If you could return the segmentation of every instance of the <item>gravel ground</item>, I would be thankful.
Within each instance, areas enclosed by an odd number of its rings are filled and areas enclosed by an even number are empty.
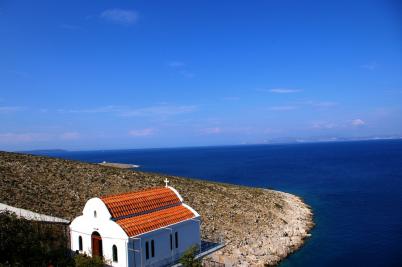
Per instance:
[[[226,266],[255,266],[274,265],[304,244],[305,239],[309,236],[309,232],[314,225],[311,209],[297,196],[273,190],[245,187],[234,185],[170,176],[161,174],[147,173],[60,159],[5,152],[0,152],[0,202],[13,206],[45,214],[72,219],[81,213],[85,203],[89,198],[108,194],[124,192],[155,186],[164,186],[163,180],[168,177],[171,186],[175,187],[183,197],[185,202],[199,212],[202,217],[202,238],[216,240],[219,236],[225,240],[226,247],[212,255],[213,259],[225,262]]]

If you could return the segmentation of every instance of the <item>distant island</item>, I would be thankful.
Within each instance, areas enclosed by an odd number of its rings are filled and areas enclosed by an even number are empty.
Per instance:
[[[32,154],[37,155],[53,154],[56,153],[64,153],[69,152],[69,150],[59,149],[40,149],[36,150],[32,150],[16,151],[16,153]]]
[[[99,163],[99,165],[105,166],[118,168],[125,169],[139,168],[140,167],[139,165],[131,164],[119,163],[115,163],[103,161],[104,162]]]
[[[202,215],[202,238],[209,240],[223,237],[226,247],[212,256],[214,260],[224,263],[228,266],[249,265],[254,266],[275,265],[302,246],[314,224],[312,210],[298,197],[290,194],[268,189],[247,187],[136,171],[131,169],[125,169],[40,156],[4,152],[0,152],[0,202],[8,205],[46,214],[65,218],[70,220],[80,214],[83,206],[88,199],[96,196],[129,191],[144,188],[163,185],[164,178],[168,178],[173,186],[180,191],[186,202],[197,210]]]

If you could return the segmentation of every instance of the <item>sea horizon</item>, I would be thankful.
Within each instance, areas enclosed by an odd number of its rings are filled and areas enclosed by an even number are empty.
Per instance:
[[[402,259],[396,252],[401,249],[402,239],[402,216],[399,212],[402,202],[402,140],[391,140],[362,141],[348,142],[325,142],[302,144],[256,145],[242,146],[204,147],[182,149],[85,151],[53,153],[49,156],[94,163],[105,161],[141,165],[136,170],[183,177],[255,187],[266,188],[287,192],[300,196],[313,210],[316,226],[312,231],[312,235],[301,249],[282,262],[280,266],[333,266],[362,264],[368,266],[396,266]]]
[[[16,153],[31,153],[42,152],[46,153],[61,152],[93,152],[97,151],[100,152],[104,151],[141,150],[153,150],[176,149],[183,149],[206,148],[232,147],[253,146],[257,146],[284,145],[294,145],[328,143],[339,143],[360,142],[364,142],[394,140],[402,140],[402,136],[400,137],[374,137],[370,138],[348,139],[333,140],[329,140],[299,141],[278,142],[262,143],[256,143],[234,144],[227,144],[205,145],[174,146],[158,147],[131,148],[107,148],[103,149],[99,148],[88,149],[78,150],[74,149],[54,148],[39,149],[25,150],[4,150],[6,151]]]

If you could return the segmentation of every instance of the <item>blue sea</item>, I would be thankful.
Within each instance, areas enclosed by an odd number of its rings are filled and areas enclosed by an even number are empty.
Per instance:
[[[302,197],[313,208],[316,226],[312,232],[312,236],[300,250],[281,263],[282,267],[299,266],[402,266],[402,140],[384,140],[382,141],[369,141],[293,144],[234,146],[187,148],[124,150],[69,152],[57,152],[49,155],[89,162],[100,162],[104,161],[136,164],[141,165],[140,170],[250,186],[269,188],[293,193]]]

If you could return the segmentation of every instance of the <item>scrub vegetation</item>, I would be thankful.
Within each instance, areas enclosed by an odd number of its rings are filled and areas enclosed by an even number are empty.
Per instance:
[[[56,263],[60,266],[74,266],[73,261],[70,256],[70,251],[67,247],[66,227],[62,225],[46,224],[38,222],[17,218],[14,214],[6,212],[0,212],[0,266],[48,266]]]
[[[183,197],[185,202],[199,212],[202,218],[202,239],[217,241],[220,237],[226,243],[225,248],[217,252],[212,256],[213,260],[224,262],[228,265],[236,265],[249,264],[254,266],[267,264],[274,265],[300,247],[303,243],[313,225],[311,209],[299,198],[293,195],[268,189],[254,188],[165,175],[152,173],[146,173],[128,169],[122,169],[68,160],[14,153],[0,152],[0,202],[13,206],[26,209],[45,214],[72,219],[81,214],[86,201],[90,198],[103,195],[118,193],[158,186],[164,186],[163,179],[168,178],[171,186],[175,187]]]

